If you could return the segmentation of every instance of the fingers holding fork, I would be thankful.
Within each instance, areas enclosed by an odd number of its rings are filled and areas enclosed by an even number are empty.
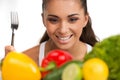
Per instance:
[[[12,51],[16,51],[14,47],[14,46],[7,45],[9,46],[5,46],[5,57],[7,54],[8,53]]]

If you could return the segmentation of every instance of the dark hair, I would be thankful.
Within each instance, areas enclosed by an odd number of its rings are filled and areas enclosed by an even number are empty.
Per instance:
[[[89,15],[89,19],[86,26],[84,27],[80,38],[80,41],[90,44],[92,46],[94,46],[96,42],[98,42],[94,33],[94,32],[92,28],[92,24],[90,16]],[[86,14],[88,14],[87,7],[87,1],[85,0],[80,0],[83,8],[84,8],[85,15]],[[49,38],[48,33],[47,35],[47,31],[46,30],[43,36],[40,41],[40,43],[41,43],[48,40]],[[42,10],[44,10],[46,8],[47,2],[50,0],[43,0],[42,6]]]

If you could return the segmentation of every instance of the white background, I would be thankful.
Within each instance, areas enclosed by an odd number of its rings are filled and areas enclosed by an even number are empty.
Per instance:
[[[14,42],[16,50],[20,52],[21,52],[39,43],[39,41],[45,30],[45,28],[42,23],[41,14],[42,9],[41,11],[42,0],[0,0],[0,59],[4,57],[4,48],[6,45],[10,45],[11,39],[11,29],[10,12],[12,11],[16,11],[18,12],[19,20],[19,26],[17,30],[15,30],[15,42]],[[120,33],[119,26],[120,28],[120,20],[119,22],[120,16],[120,1],[118,0],[88,0],[88,7],[89,13],[92,19],[92,23],[95,33],[100,39],[101,40],[112,35]]]

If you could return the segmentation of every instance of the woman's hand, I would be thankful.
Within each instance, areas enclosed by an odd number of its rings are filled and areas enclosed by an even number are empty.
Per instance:
[[[6,45],[8,46],[5,46],[5,56],[2,60],[1,58],[0,68],[1,66],[3,61],[7,54],[12,51],[16,51],[14,47],[10,45]]]
[[[16,51],[14,47],[9,45],[7,46],[5,46],[5,57],[7,54],[8,53],[12,51]]]

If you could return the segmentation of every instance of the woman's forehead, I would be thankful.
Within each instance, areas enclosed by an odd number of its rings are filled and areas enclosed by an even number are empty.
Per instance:
[[[47,12],[53,12],[53,13],[56,13],[56,11],[63,13],[67,12],[68,14],[69,12],[71,13],[71,12],[76,12],[76,11],[78,12],[79,11],[81,10],[82,7],[80,6],[80,3],[77,2],[76,1],[78,1],[78,0],[75,0],[75,1],[74,0],[51,0],[52,1],[47,4],[46,9],[45,11],[47,11]],[[52,2],[53,1],[53,2]]]
[[[66,4],[64,5],[73,4],[77,4],[81,5],[80,2],[80,0],[48,0],[46,4],[49,5],[53,4],[52,5],[54,4],[55,5]]]
[[[80,8],[81,6],[80,5],[80,1],[78,4],[78,0],[51,0],[51,2],[50,0],[48,4],[47,2],[46,9],[48,10],[49,9],[53,9],[53,10],[58,8],[59,9],[64,10],[65,9],[69,9]]]

